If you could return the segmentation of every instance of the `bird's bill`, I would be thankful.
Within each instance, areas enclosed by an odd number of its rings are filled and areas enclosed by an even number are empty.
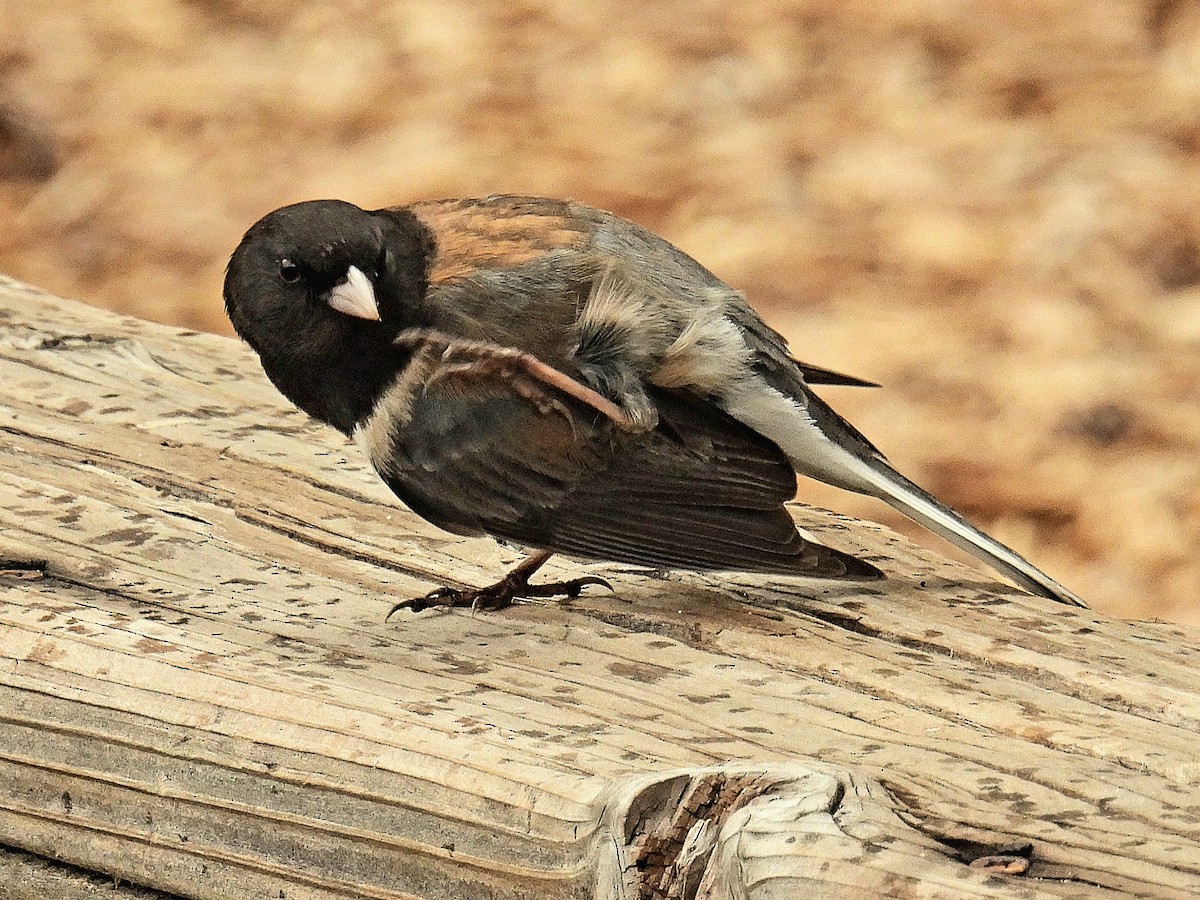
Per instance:
[[[373,286],[370,280],[361,270],[354,266],[350,266],[344,280],[334,286],[328,295],[328,303],[331,308],[346,315],[369,320],[381,320]]]

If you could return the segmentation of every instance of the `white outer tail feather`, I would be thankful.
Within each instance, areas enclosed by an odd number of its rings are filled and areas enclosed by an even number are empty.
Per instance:
[[[982,560],[1026,590],[1063,603],[1086,608],[1084,601],[1007,547],[980,531],[892,468],[882,457],[863,458],[820,428],[803,406],[755,377],[742,382],[740,389],[728,395],[723,405],[727,412],[776,443],[788,456],[799,473],[839,487],[881,499],[916,522]],[[850,445],[859,442],[849,433],[843,439]]]
[[[874,465],[867,466],[874,474],[872,495],[883,500],[928,529],[987,563],[1030,592],[1071,605],[1087,608],[1083,600],[1038,569],[1018,554],[973,526],[880,460]]]

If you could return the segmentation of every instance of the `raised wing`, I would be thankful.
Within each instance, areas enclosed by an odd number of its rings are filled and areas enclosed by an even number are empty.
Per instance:
[[[485,353],[477,365],[466,364],[435,342],[427,353],[418,347],[409,366],[359,435],[384,480],[412,510],[445,529],[466,534],[483,532],[522,544],[580,557],[658,567],[773,572],[833,578],[878,578],[875,567],[801,537],[783,504],[795,493],[795,474],[779,448],[704,401],[682,392],[654,391],[660,422],[652,431],[627,431],[603,412],[525,369],[488,362]],[[498,347],[496,357],[512,358],[510,349]]]

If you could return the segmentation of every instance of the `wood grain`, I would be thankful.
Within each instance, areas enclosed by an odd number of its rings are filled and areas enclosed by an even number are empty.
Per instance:
[[[196,897],[532,898],[1037,897],[1189,897],[1200,893],[1200,639],[1181,626],[1116,621],[1028,596],[871,525],[796,506],[797,519],[819,539],[869,559],[889,575],[866,589],[760,576],[654,573],[559,560],[547,578],[594,570],[613,581],[617,592],[487,614],[435,611],[382,621],[394,600],[444,584],[486,584],[518,557],[489,541],[454,538],[416,519],[391,498],[350,444],[286,406],[237,342],[121,318],[0,280],[0,784],[0,843],[35,855],[0,858],[0,890],[28,880],[36,856],[116,877],[133,889]],[[1025,875],[1000,876],[968,865],[990,854],[1029,860]]]

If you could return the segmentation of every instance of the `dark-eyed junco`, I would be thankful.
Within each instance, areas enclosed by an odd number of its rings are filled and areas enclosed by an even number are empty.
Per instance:
[[[1032,593],[1083,607],[1079,598],[896,472],[870,442],[811,391],[810,385],[868,383],[793,360],[783,340],[732,289],[667,241],[615,215],[569,201],[515,195],[471,200],[438,200],[370,212],[338,200],[310,201],[275,210],[250,228],[229,262],[224,291],[226,309],[238,333],[258,352],[267,375],[301,409],[356,439],[388,486],[416,513],[455,534],[487,534],[531,548],[535,553],[499,583],[477,591],[445,589],[398,606],[459,605],[503,606],[515,596],[573,594],[595,577],[536,587],[527,580],[551,553],[664,568],[766,572],[841,579],[881,578],[875,566],[801,537],[783,505],[795,492],[795,472],[881,499],[980,558]]]

